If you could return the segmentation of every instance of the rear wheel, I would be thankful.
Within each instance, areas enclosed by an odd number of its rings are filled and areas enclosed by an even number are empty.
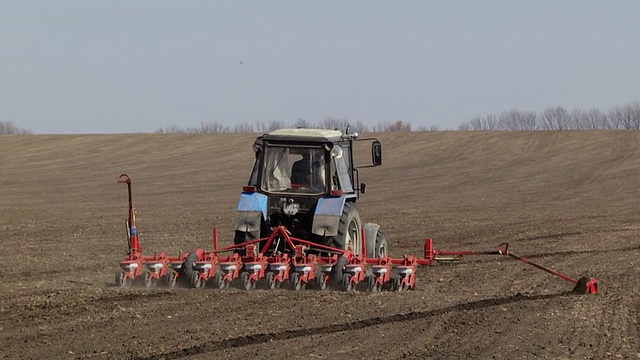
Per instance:
[[[341,216],[337,235],[331,238],[328,244],[330,246],[342,249],[351,249],[354,254],[362,254],[362,236],[361,232],[362,228],[361,218],[354,202],[345,202],[342,216]]]

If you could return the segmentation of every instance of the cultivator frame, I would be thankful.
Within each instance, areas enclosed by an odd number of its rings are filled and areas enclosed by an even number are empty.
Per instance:
[[[232,286],[252,290],[257,288],[270,289],[281,288],[283,283],[291,290],[313,289],[324,290],[330,287],[336,290],[352,291],[358,289],[373,292],[386,290],[395,291],[414,290],[418,284],[417,270],[419,266],[430,266],[444,262],[458,261],[469,255],[491,255],[508,256],[575,284],[573,291],[585,294],[598,294],[598,283],[596,279],[587,277],[573,278],[509,252],[509,243],[502,243],[496,249],[487,251],[444,251],[433,248],[433,239],[426,239],[422,259],[411,255],[395,258],[385,255],[381,257],[366,257],[366,231],[362,229],[362,254],[354,254],[351,249],[341,249],[294,237],[284,226],[275,227],[270,236],[220,248],[217,228],[213,228],[213,251],[198,249],[191,253],[182,253],[177,256],[169,256],[164,252],[144,257],[138,235],[134,208],[132,201],[131,178],[123,173],[118,179],[118,183],[127,183],[130,214],[127,223],[128,255],[121,263],[115,279],[116,286],[129,286],[139,279],[145,287],[161,285],[175,287],[179,280],[193,288],[209,287],[224,289]],[[189,259],[195,260],[191,265]]]

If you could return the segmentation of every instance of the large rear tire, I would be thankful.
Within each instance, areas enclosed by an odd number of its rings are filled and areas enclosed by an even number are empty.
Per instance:
[[[350,248],[355,255],[362,254],[362,225],[360,216],[355,204],[352,202],[345,202],[343,211],[338,228],[338,234],[330,239],[328,245],[334,247],[346,250]]]

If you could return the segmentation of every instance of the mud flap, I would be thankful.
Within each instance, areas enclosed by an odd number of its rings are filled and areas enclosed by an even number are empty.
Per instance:
[[[247,232],[259,231],[260,229],[262,219],[266,220],[267,212],[267,205],[268,199],[266,195],[258,193],[242,193],[238,205],[237,212],[236,225],[235,229],[240,231]]]
[[[328,197],[319,199],[317,204],[315,213],[313,218],[312,233],[321,236],[335,236],[338,234],[338,230],[340,223],[340,219],[342,215],[346,197]]]

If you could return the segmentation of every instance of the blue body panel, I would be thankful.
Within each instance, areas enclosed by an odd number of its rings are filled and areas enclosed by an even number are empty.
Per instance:
[[[243,192],[240,196],[237,211],[261,211],[265,220],[267,219],[268,197],[265,195],[257,192],[251,193],[247,193]]]
[[[319,199],[316,208],[315,215],[332,215],[341,216],[346,199],[343,195],[342,197],[324,197]]]

